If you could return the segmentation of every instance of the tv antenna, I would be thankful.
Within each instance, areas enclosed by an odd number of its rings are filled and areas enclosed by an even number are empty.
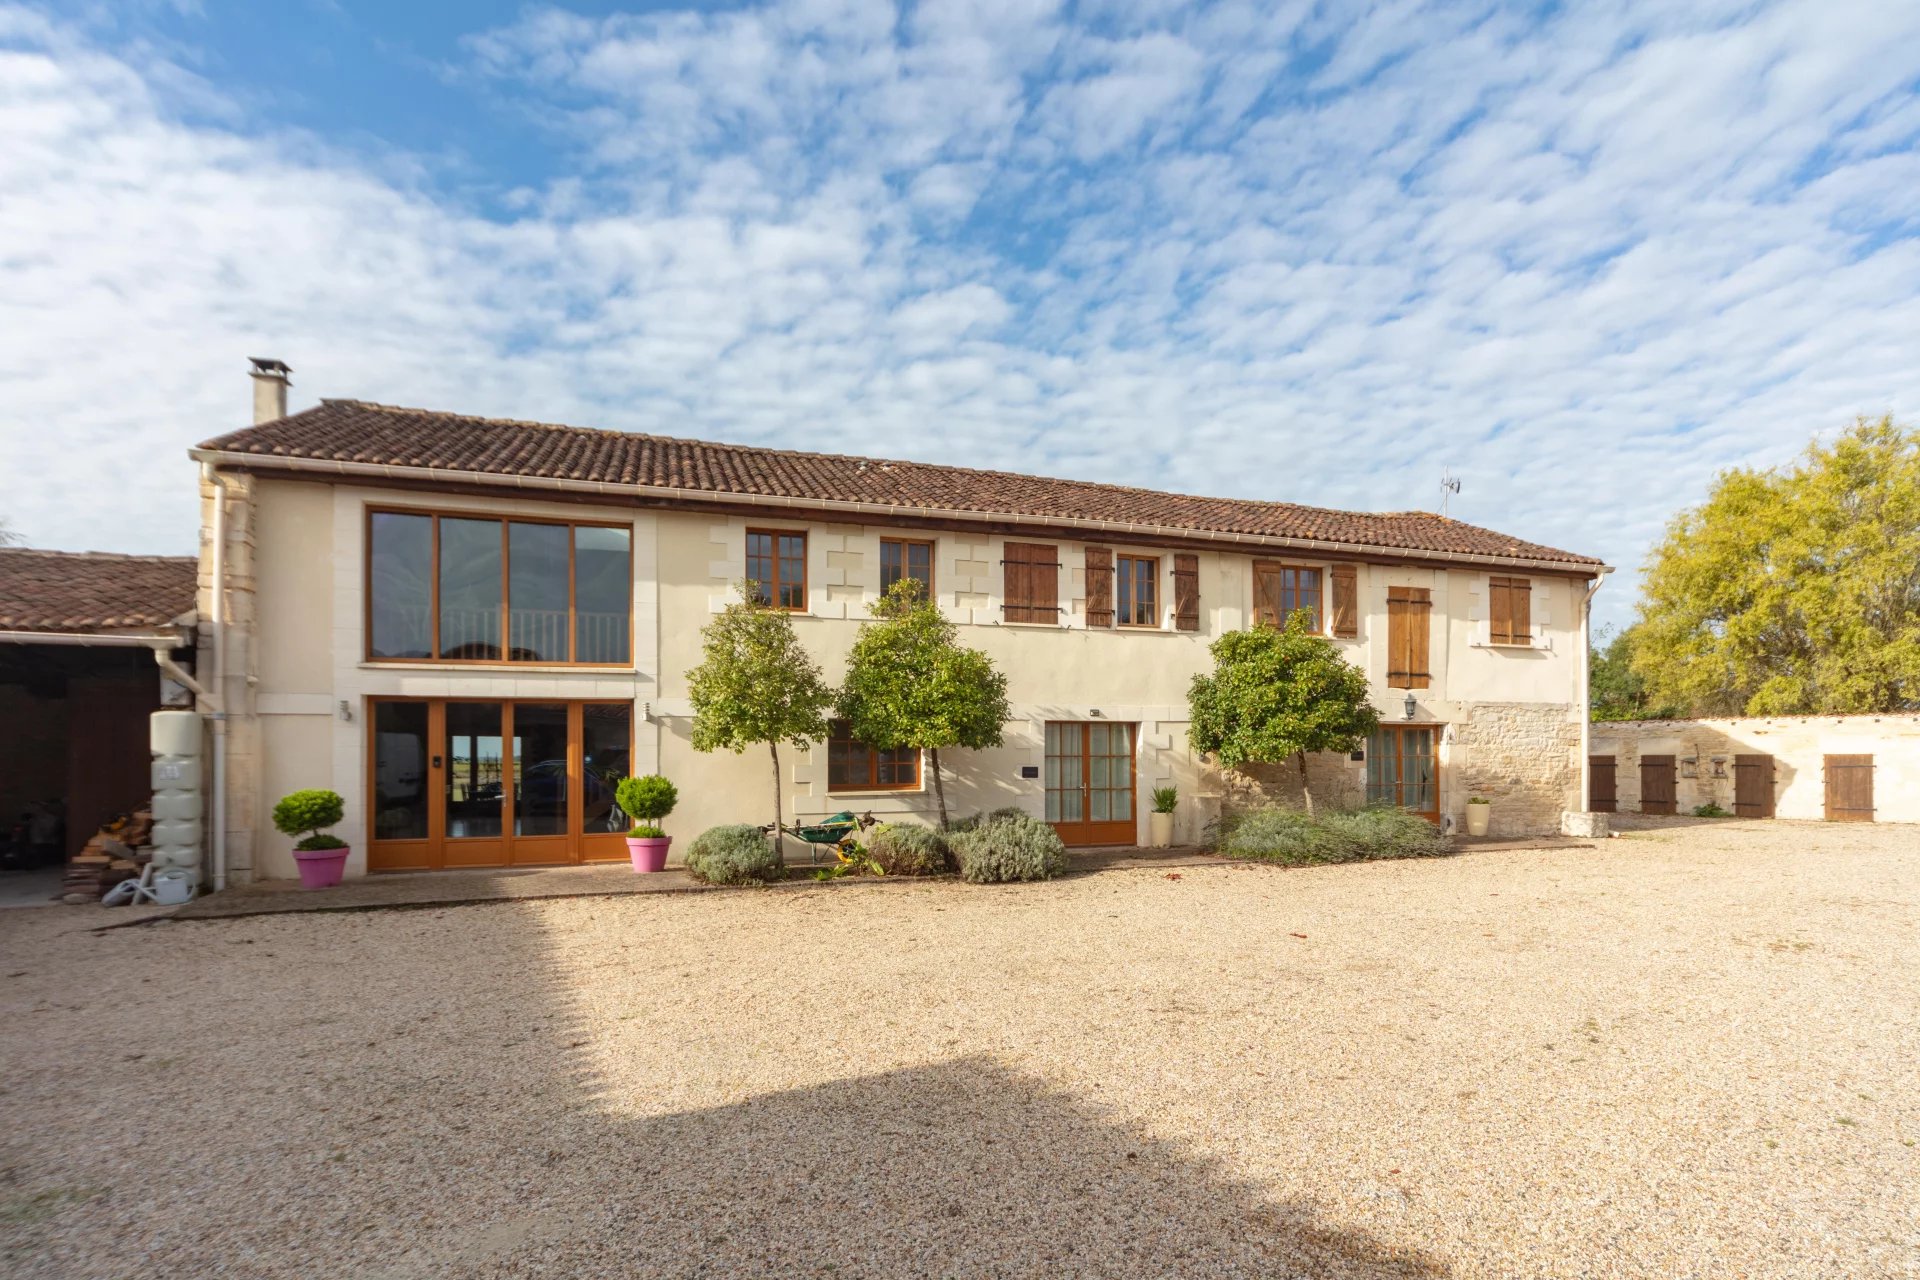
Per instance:
[[[1452,496],[1459,494],[1461,487],[1461,479],[1451,474],[1450,469],[1443,468],[1443,475],[1440,485],[1441,495],[1439,513],[1444,517],[1448,516],[1450,500]]]

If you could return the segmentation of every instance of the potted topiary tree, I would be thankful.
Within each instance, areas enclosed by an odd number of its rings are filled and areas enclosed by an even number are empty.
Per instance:
[[[1156,787],[1152,793],[1153,808],[1150,817],[1150,844],[1156,848],[1167,848],[1173,843],[1174,819],[1178,796],[1177,788],[1173,786]]]
[[[324,833],[324,829],[338,824],[343,819],[344,801],[340,795],[330,790],[307,789],[290,793],[276,804],[272,817],[277,830],[289,836],[304,836],[296,842],[293,851],[303,888],[316,889],[338,885],[351,849],[345,841]]]
[[[634,822],[626,839],[634,872],[657,872],[664,869],[671,841],[658,823],[671,813],[677,802],[677,789],[667,778],[657,775],[623,778],[616,786],[616,801]]]

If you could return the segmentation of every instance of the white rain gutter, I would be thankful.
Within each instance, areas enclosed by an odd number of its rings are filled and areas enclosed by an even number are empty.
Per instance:
[[[212,523],[211,607],[208,619],[212,644],[212,670],[209,681],[216,694],[207,700],[212,710],[204,717],[211,720],[213,732],[212,792],[208,809],[213,818],[212,879],[215,893],[226,889],[228,815],[226,805],[227,753],[227,719],[224,705],[226,589],[225,585],[227,483],[212,463],[202,459],[202,478],[215,490]]]
[[[1581,612],[1578,704],[1580,713],[1580,772],[1581,782],[1580,801],[1582,813],[1591,813],[1591,705],[1590,682],[1591,652],[1591,602],[1611,571],[1611,567],[1603,567],[1586,590]]]
[[[107,647],[185,647],[191,642],[179,632],[155,633],[110,632],[102,633],[16,631],[0,631],[0,643],[38,644],[68,646]]]
[[[265,471],[301,471],[373,480],[417,480],[425,477],[439,482],[542,491],[590,494],[617,499],[647,497],[698,505],[735,504],[791,510],[816,510],[839,516],[844,524],[848,515],[978,523],[1009,522],[1085,530],[1124,540],[1129,535],[1202,542],[1405,558],[1445,563],[1521,567],[1564,574],[1594,573],[1592,564],[1484,554],[1445,552],[1272,535],[1240,534],[1134,522],[913,506],[890,503],[821,499],[515,475],[214,450],[195,449],[189,455],[206,466],[224,466]]]

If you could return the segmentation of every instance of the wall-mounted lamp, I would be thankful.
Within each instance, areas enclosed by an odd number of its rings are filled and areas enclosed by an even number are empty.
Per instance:
[[[341,699],[338,703],[339,714],[342,721],[349,723],[353,721],[354,717],[351,705],[347,700]]]
[[[1417,701],[1415,695],[1409,691],[1403,703],[1404,719],[1410,721],[1414,719],[1417,713]]]
[[[1098,709],[1090,709],[1088,714],[1090,718],[1105,718],[1104,713]]]
[[[653,718],[650,701],[642,703],[642,718],[644,722],[652,722]]]

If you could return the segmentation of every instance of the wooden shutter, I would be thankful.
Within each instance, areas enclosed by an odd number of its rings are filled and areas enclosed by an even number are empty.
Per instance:
[[[1336,564],[1329,570],[1330,592],[1330,611],[1333,636],[1343,638],[1358,637],[1357,579],[1355,566],[1348,564]]]
[[[1825,755],[1824,760],[1825,784],[1825,820],[1832,822],[1874,822],[1874,764],[1872,755]]]
[[[1641,798],[1640,813],[1672,815],[1677,812],[1677,764],[1675,755],[1658,755],[1643,755],[1640,760]]]
[[[1389,587],[1388,600],[1388,686],[1393,688],[1424,689],[1430,685],[1429,655],[1431,595],[1429,588]]]
[[[1734,809],[1736,816],[1747,818],[1773,818],[1775,814],[1775,780],[1774,757],[1766,754],[1738,754],[1734,758],[1735,798]]]
[[[1086,546],[1085,554],[1087,624],[1091,628],[1112,628],[1114,621],[1114,589],[1113,554],[1110,548],[1099,546]]]
[[[1004,547],[1003,571],[1004,585],[1003,617],[1007,622],[1058,622],[1058,571],[1057,548],[1051,544],[1032,544],[1009,542]]]
[[[1199,583],[1198,558],[1196,554],[1175,554],[1174,559],[1174,609],[1176,629],[1184,631],[1198,631],[1200,627]]]
[[[1256,624],[1278,625],[1281,594],[1280,583],[1280,566],[1274,563],[1258,561],[1253,564],[1254,576],[1254,600],[1253,617]]]
[[[1592,812],[1612,813],[1617,811],[1617,799],[1616,758],[1611,755],[1590,755],[1589,760],[1590,782],[1590,808]]]
[[[1528,578],[1496,577],[1489,578],[1489,639],[1492,644],[1531,644],[1530,603],[1531,587]]]

